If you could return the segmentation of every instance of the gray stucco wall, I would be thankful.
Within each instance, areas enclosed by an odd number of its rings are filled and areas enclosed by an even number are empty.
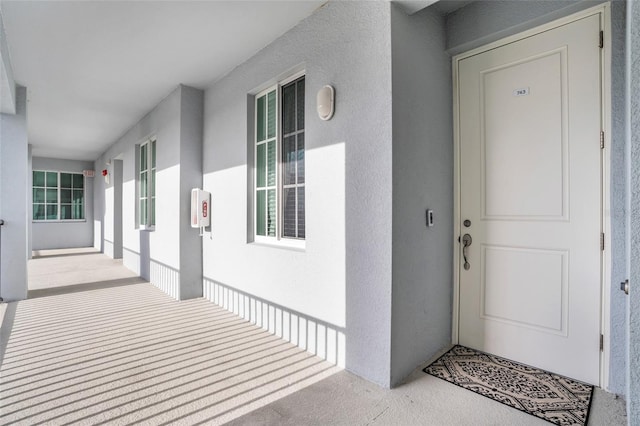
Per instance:
[[[626,343],[625,331],[626,323],[625,301],[618,288],[618,283],[626,278],[626,239],[625,160],[624,126],[625,118],[624,91],[625,72],[624,43],[625,34],[624,19],[625,3],[621,1],[614,1],[612,7],[612,90],[612,144],[610,148],[611,162],[611,176],[610,189],[611,193],[612,261],[610,299],[610,374],[608,387],[612,392],[624,394],[626,387],[625,383]],[[447,49],[452,54],[457,54],[552,21],[602,3],[601,1],[477,1],[447,16]]]
[[[180,300],[202,297],[202,244],[199,230],[191,228],[190,224],[191,204],[190,193],[192,188],[202,188],[202,149],[203,141],[202,137],[203,129],[203,91],[182,85],[181,97],[180,128],[180,263],[181,276],[180,281]]]
[[[113,197],[111,198],[113,201],[113,259],[121,259],[123,256],[123,246],[122,242],[123,238],[122,217],[123,209],[123,200],[122,196],[123,186],[123,177],[124,173],[122,160],[112,160],[112,163]]]
[[[28,150],[27,127],[27,90],[23,87],[16,87],[16,114],[0,114],[0,218],[6,222],[0,229],[0,296],[6,301],[25,299],[27,295],[28,221],[30,209],[28,203],[30,190],[28,186]]]
[[[385,387],[390,385],[392,222],[391,54],[390,4],[385,2],[330,2],[208,89],[205,96],[204,159],[204,189],[212,192],[212,234],[204,239],[204,280],[225,284],[230,288],[273,303],[280,308],[314,318],[346,334],[346,369]],[[251,139],[250,122],[253,94],[297,70],[306,70],[305,122],[307,231],[305,251],[298,251],[247,243],[248,206],[247,191],[250,174],[248,146]],[[336,92],[335,116],[329,121],[322,122],[316,115],[316,93],[325,84],[334,85]]]
[[[28,247],[27,249],[28,253],[28,259],[32,259],[32,221],[28,220],[28,239],[27,237]],[[27,169],[28,171],[32,170],[32,146],[30,143],[28,146],[28,162]],[[28,172],[28,179],[27,188],[32,188],[33,184],[32,179],[32,174]],[[33,196],[32,191],[29,191],[27,204],[32,206]]]
[[[396,385],[419,365],[451,342],[453,222],[453,160],[451,58],[445,51],[445,19],[428,8],[409,17],[400,8],[392,7],[391,22],[393,92],[393,300],[392,321],[391,384]],[[427,229],[425,218],[427,208],[434,210],[434,226]]]
[[[484,1],[480,0],[462,8],[447,16],[447,50],[453,55],[473,49],[511,35],[524,31],[596,5],[603,1],[567,0],[529,0],[525,1],[515,0],[496,0]]]
[[[202,139],[198,139],[202,126],[201,91],[179,85],[152,110],[130,129],[96,160],[95,165],[98,176],[102,169],[108,169],[112,175],[114,160],[122,160],[121,216],[123,264],[177,300],[201,295],[202,282],[194,281],[199,275],[197,262],[200,240],[196,238],[198,231],[189,227],[190,187],[200,181],[201,162],[197,158]],[[152,138],[156,137],[157,157],[156,188],[156,224],[154,230],[143,230],[138,226],[137,209],[138,181],[137,174],[138,146]],[[114,208],[120,204],[114,201],[120,190],[113,187],[121,181],[114,178],[107,184],[101,175],[94,180],[96,222],[94,226],[95,238],[101,241],[100,246],[106,254],[113,256],[120,251],[113,246],[120,241],[115,235],[120,225]],[[181,253],[182,249],[192,251],[186,254],[196,257],[196,270],[181,273],[183,257]],[[184,152],[186,156],[182,164],[181,156]],[[194,114],[188,118],[182,114]],[[182,240],[190,242],[183,246]],[[195,181],[193,175],[199,176]]]
[[[627,14],[628,24],[628,44],[627,67],[629,79],[628,93],[629,105],[629,125],[628,130],[630,149],[630,191],[630,292],[628,300],[629,314],[629,332],[628,405],[628,420],[630,425],[640,425],[640,1],[633,1],[628,4],[629,9]]]
[[[392,280],[391,273],[392,251],[392,165],[390,5],[364,2],[340,6],[348,9],[348,15],[343,13],[336,7],[331,11],[336,22],[340,23],[344,37],[337,36],[331,43],[336,48],[341,46],[340,52],[325,51],[331,62],[323,64],[325,58],[318,57],[313,61],[326,70],[323,77],[336,81],[338,97],[344,97],[342,108],[337,104],[336,114],[344,114],[334,123],[334,140],[344,140],[346,151],[345,177],[346,241],[346,325],[347,343],[346,364],[348,369],[370,380],[386,387],[390,387],[390,349]],[[325,34],[325,30],[317,28],[315,34]],[[360,23],[360,28],[354,27],[353,22]],[[353,40],[349,44],[343,40]]]
[[[610,343],[609,376],[608,390],[617,394],[626,395],[626,372],[627,358],[626,354],[627,336],[627,302],[625,294],[619,290],[619,283],[628,278],[627,251],[627,190],[626,153],[626,130],[625,119],[626,113],[625,94],[626,71],[624,66],[626,50],[626,1],[614,1],[611,8],[612,32],[612,77],[611,81],[612,91],[612,128],[610,153],[611,169],[610,196],[611,210],[611,261],[610,318],[609,339]]]
[[[93,178],[85,178],[85,220],[76,222],[32,222],[32,250],[38,250],[81,247],[93,247],[93,210],[94,206],[93,199]],[[87,161],[68,160],[36,157],[32,157],[32,170],[36,170],[81,173],[85,170],[93,170],[93,162]]]
[[[122,160],[123,173],[122,180],[122,194],[123,264],[146,279],[150,279],[150,272],[152,260],[179,272],[179,258],[180,212],[179,208],[180,142],[180,113],[181,91],[179,86],[158,103],[158,105],[115,142],[111,146],[104,154],[95,161],[95,166],[98,176],[94,179],[96,196],[100,201],[101,206],[96,206],[95,216],[102,221],[104,253],[113,256],[114,232],[114,185],[117,181],[112,178],[107,184],[100,174],[100,170],[107,169],[112,174],[112,159]],[[156,137],[157,159],[156,189],[157,193],[156,226],[154,231],[141,230],[138,224],[137,212],[138,180],[137,175],[138,147],[152,137]],[[177,296],[179,281],[171,289]]]
[[[0,67],[2,67],[2,71],[0,71],[6,79],[0,82],[0,88],[3,92],[2,100],[1,102],[4,108],[6,108],[5,113],[12,114],[16,112],[15,108],[16,96],[16,88],[10,56],[1,11],[0,12]]]
[[[94,215],[93,232],[94,248],[106,254],[104,237],[105,229],[105,207],[106,197],[104,180],[101,175],[101,171],[103,170],[103,164],[100,158],[94,162],[93,168],[95,169],[98,179],[94,178],[93,184],[94,188],[93,206],[94,210]],[[113,249],[111,254],[113,257]]]

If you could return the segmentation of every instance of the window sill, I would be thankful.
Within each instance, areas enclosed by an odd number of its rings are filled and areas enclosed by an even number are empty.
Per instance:
[[[87,222],[87,220],[85,219],[68,219],[66,220],[32,220],[32,223],[80,223]]]
[[[255,240],[249,243],[251,245],[267,247],[272,248],[283,249],[302,252],[306,252],[306,241],[297,239],[277,239],[273,237],[255,237]]]
[[[154,232],[155,230],[155,225],[152,226],[140,225],[138,229],[139,231]]]

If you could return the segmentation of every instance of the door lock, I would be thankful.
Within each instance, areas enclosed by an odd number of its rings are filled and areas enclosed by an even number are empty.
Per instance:
[[[463,247],[463,248],[464,270],[469,270],[470,269],[470,265],[467,259],[467,251],[468,247],[472,244],[472,238],[470,234],[466,234],[462,237]]]

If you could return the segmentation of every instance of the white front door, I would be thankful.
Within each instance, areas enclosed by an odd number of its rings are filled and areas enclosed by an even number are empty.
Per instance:
[[[601,262],[601,69],[599,40],[600,16],[592,15],[566,25],[460,60],[458,71],[459,98],[460,235],[470,234],[472,241],[464,254],[460,245],[459,344],[474,348],[594,384],[599,382]]]

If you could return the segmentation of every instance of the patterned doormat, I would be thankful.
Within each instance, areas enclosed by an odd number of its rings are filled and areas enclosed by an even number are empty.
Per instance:
[[[459,386],[557,425],[586,425],[588,418],[593,391],[593,386],[496,356],[484,353],[461,346],[455,346],[422,371]]]

